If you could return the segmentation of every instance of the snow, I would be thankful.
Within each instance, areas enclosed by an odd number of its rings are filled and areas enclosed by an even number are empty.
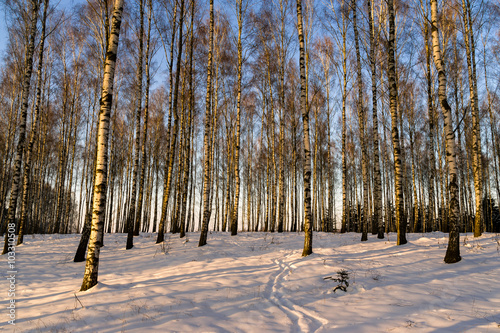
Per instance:
[[[189,233],[187,239],[179,239],[177,235],[167,234],[165,244],[155,245],[155,235],[144,234],[134,240],[135,248],[125,251],[126,234],[105,235],[105,245],[100,254],[99,285],[85,292],[78,291],[82,281],[85,263],[73,263],[73,257],[79,241],[80,235],[38,235],[25,237],[25,244],[17,248],[16,326],[7,324],[7,310],[2,306],[4,315],[0,331],[33,332],[340,332],[500,332],[500,235],[488,234],[476,239],[470,234],[461,234],[461,262],[449,265],[443,262],[447,241],[447,234],[437,232],[425,234],[407,234],[409,244],[396,246],[396,234],[391,234],[382,241],[371,235],[368,242],[361,243],[359,233],[337,234],[314,233],[314,254],[301,258],[304,233],[241,233],[234,237],[226,233],[210,233],[207,246],[198,247],[199,233]],[[323,277],[335,276],[342,268],[349,272],[349,286],[346,292],[332,290],[338,283]],[[7,292],[3,292],[4,304],[8,304]],[[2,266],[7,268],[7,259],[3,258]],[[9,288],[4,279],[3,288]]]

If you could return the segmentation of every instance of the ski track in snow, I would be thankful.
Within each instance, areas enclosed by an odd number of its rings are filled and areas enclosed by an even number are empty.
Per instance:
[[[283,311],[294,325],[293,332],[316,332],[324,325],[328,323],[328,321],[320,316],[295,304],[287,298],[287,294],[284,290],[282,282],[285,277],[289,275],[292,269],[297,266],[287,263],[287,259],[293,254],[289,254],[283,259],[274,259],[273,261],[277,266],[276,270],[270,277],[268,285],[269,292],[268,290],[269,299]]]

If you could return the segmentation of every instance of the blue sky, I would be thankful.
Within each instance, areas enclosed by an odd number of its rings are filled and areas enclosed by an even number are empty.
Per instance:
[[[5,15],[5,11],[2,5],[1,11],[2,10],[1,14],[0,27],[0,54],[3,55],[7,42],[7,37],[8,37],[7,33]]]
[[[3,58],[3,54],[5,50],[8,39],[6,20],[5,13],[5,9],[3,5],[0,5],[1,14],[0,17],[0,59]],[[86,0],[52,0],[50,2],[50,6],[54,6],[58,9],[65,9],[65,8],[69,9],[76,4],[84,2]]]

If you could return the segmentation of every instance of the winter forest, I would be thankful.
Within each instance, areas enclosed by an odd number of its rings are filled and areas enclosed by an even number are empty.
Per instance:
[[[500,134],[500,1],[494,0],[96,0],[64,2],[44,0],[2,0],[6,30],[0,72],[0,231],[4,236],[3,258],[23,257],[37,237],[66,242],[66,265],[81,262],[72,286],[82,292],[90,289],[105,292],[112,282],[101,283],[101,260],[110,247],[130,257],[148,245],[167,254],[178,246],[192,246],[190,257],[213,241],[219,249],[273,238],[270,244],[301,245],[294,263],[335,247],[324,236],[367,249],[392,242],[394,254],[432,239],[441,250],[432,256],[432,265],[459,263],[466,252],[496,246],[489,255],[498,258],[500,223]],[[290,331],[315,331],[327,325],[309,310],[298,310],[278,297],[273,284],[268,297],[300,324]],[[348,290],[333,269],[331,278]],[[470,247],[471,241],[487,243]],[[322,246],[316,254],[316,241]]]

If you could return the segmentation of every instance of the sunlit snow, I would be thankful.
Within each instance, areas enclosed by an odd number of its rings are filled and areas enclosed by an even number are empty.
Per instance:
[[[185,240],[167,233],[165,244],[155,245],[155,235],[144,234],[134,240],[135,248],[125,251],[126,234],[106,235],[99,268],[99,285],[85,292],[78,291],[82,281],[85,263],[73,263],[73,257],[79,241],[80,235],[46,235],[26,236],[24,245],[17,248],[16,258],[18,269],[16,292],[17,318],[15,327],[8,325],[6,311],[0,330],[22,332],[337,332],[500,332],[500,235],[485,234],[478,239],[462,234],[460,244],[463,261],[452,265],[443,263],[448,235],[438,232],[426,234],[408,234],[409,244],[396,247],[396,234],[391,234],[382,241],[371,235],[368,242],[361,243],[359,234],[336,234],[314,233],[314,255],[301,257],[304,234],[241,233],[234,237],[227,233],[209,233],[207,246],[197,247],[199,233],[189,233]],[[346,292],[333,290],[338,282],[322,278],[336,275],[341,268],[349,272],[349,286]]]

